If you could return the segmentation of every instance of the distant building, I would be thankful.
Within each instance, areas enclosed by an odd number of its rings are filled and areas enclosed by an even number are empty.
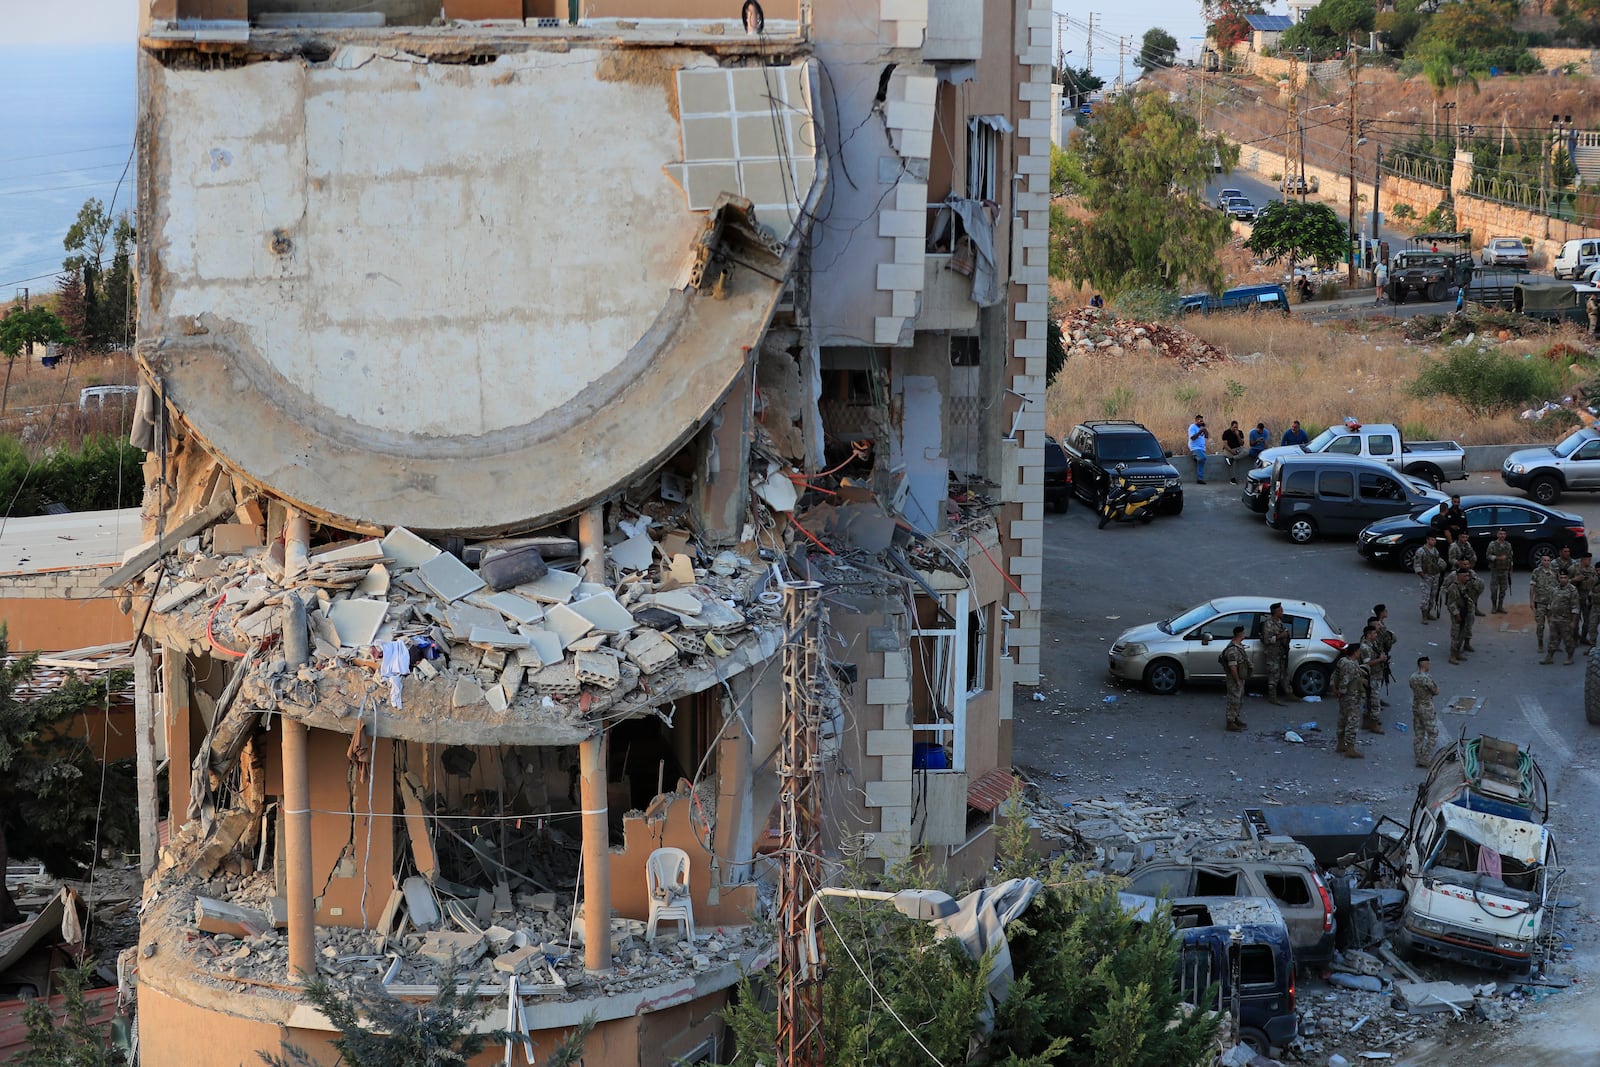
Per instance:
[[[1320,0],[1287,0],[1286,5],[1288,18],[1291,24],[1296,25],[1300,24],[1309,12],[1317,6]]]
[[[1294,24],[1289,16],[1252,14],[1244,16],[1252,32],[1249,41],[1249,50],[1260,53],[1277,48],[1281,41],[1282,34]]]

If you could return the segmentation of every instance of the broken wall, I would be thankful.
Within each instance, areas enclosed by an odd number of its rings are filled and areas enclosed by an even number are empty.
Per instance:
[[[8,648],[11,652],[64,650],[133,640],[138,618],[123,613],[116,600],[98,588],[109,567],[81,567],[0,574],[0,620],[6,627]]]
[[[665,847],[682,848],[690,859],[690,896],[696,928],[702,930],[717,925],[745,925],[751,923],[756,909],[756,886],[752,883],[730,888],[718,882],[713,893],[711,830],[693,795],[666,793],[659,795],[646,813],[624,817],[624,844],[621,849],[613,848],[610,855],[611,902],[615,916],[646,921],[650,912],[645,873],[647,860],[655,849]],[[669,933],[677,929],[675,923],[664,928]]]

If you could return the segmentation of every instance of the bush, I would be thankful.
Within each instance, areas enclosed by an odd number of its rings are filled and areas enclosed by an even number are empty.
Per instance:
[[[1341,294],[1341,289],[1338,283],[1330,281],[1321,284],[1318,289],[1316,295],[1318,300],[1335,300],[1339,298]]]
[[[1389,214],[1393,217],[1399,219],[1407,219],[1415,217],[1415,211],[1407,204],[1403,203],[1399,203],[1392,206],[1389,210]]]
[[[143,452],[115,438],[103,435],[88,437],[79,451],[60,449],[46,453],[31,462],[27,450],[16,438],[0,437],[0,501],[10,506],[10,514],[20,517],[42,514],[45,506],[59,501],[75,512],[113,509],[137,506],[143,498]]]
[[[1475,417],[1486,417],[1561,393],[1564,382],[1564,370],[1543,361],[1520,357],[1493,349],[1462,346],[1451,350],[1443,360],[1430,362],[1411,385],[1412,394],[1422,398],[1443,396],[1456,401]]]
[[[1570,408],[1561,407],[1547,410],[1538,421],[1539,428],[1553,439],[1562,437],[1572,430],[1584,425],[1577,412]]]
[[[1170,290],[1150,287],[1135,287],[1122,292],[1110,302],[1110,309],[1117,317],[1145,321],[1167,320],[1175,317],[1178,306],[1178,296]]]

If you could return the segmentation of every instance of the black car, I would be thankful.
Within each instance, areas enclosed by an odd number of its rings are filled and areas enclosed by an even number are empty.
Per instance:
[[[1051,510],[1064,513],[1068,508],[1072,490],[1072,474],[1070,462],[1060,443],[1054,438],[1047,435],[1044,450],[1044,502]]]
[[[1240,498],[1253,513],[1264,514],[1268,508],[1270,484],[1272,470],[1270,466],[1252,468],[1246,473]]]
[[[1522,498],[1494,495],[1474,495],[1461,498],[1471,543],[1482,561],[1486,544],[1494,538],[1496,529],[1505,528],[1518,564],[1531,567],[1540,556],[1554,556],[1565,546],[1576,560],[1589,550],[1584,521],[1579,515],[1550,508]],[[1368,558],[1392,563],[1411,571],[1414,555],[1430,532],[1440,532],[1434,524],[1442,505],[1436,505],[1407,516],[1395,516],[1370,524],[1358,536],[1358,550]]]
[[[1166,514],[1180,514],[1183,507],[1182,482],[1178,472],[1154,435],[1141,424],[1126,419],[1083,422],[1075,427],[1061,443],[1068,458],[1073,492],[1091,506],[1099,508],[1118,464],[1125,465],[1124,473],[1135,486],[1162,485],[1167,491]]]

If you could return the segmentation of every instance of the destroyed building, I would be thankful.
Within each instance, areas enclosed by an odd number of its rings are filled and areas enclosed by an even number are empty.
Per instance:
[[[585,1049],[604,1064],[693,1063],[723,1054],[720,1011],[742,973],[766,967],[782,692],[783,589],[817,581],[825,594],[824,848],[870,868],[919,855],[959,880],[987,869],[996,809],[1011,788],[1011,686],[1038,680],[1049,160],[1049,7],[1040,0],[883,0],[875,10],[842,3],[471,0],[323,0],[145,0],[140,40],[139,331],[148,541],[107,578],[142,633],[137,683],[168,754],[168,796],[156,798],[153,740],[141,737],[148,864],[137,975],[143,1062],[236,1064],[288,1043],[326,1049],[330,1024],[297,996],[300,973],[379,979],[398,995],[425,996],[449,973],[479,990],[541,1056],[586,1015],[598,1020]],[[171,840],[154,863],[157,819]]]

